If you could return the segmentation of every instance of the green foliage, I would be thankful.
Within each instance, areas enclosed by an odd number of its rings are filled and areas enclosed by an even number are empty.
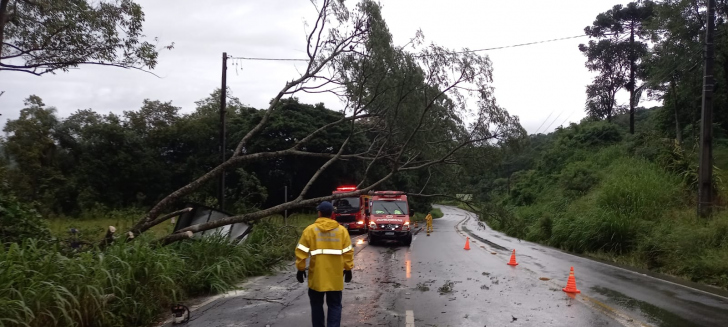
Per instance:
[[[219,238],[187,241],[161,248],[151,246],[149,237],[130,243],[118,243],[104,250],[62,255],[57,247],[43,244],[31,239],[0,249],[0,283],[5,286],[0,291],[0,326],[148,326],[154,323],[159,314],[168,310],[169,305],[192,295],[229,291],[243,277],[265,273],[282,260],[291,259],[298,236],[297,230],[270,223],[258,224],[244,245],[233,245]]]
[[[97,64],[130,68],[144,68],[153,69],[157,63],[158,52],[156,45],[143,40],[142,25],[144,21],[144,14],[140,5],[131,0],[92,2],[84,0],[24,1],[19,0],[11,1],[1,8],[0,16],[9,18],[0,21],[2,50],[0,70],[21,71],[39,75],[60,70],[65,71],[80,64]],[[10,58],[21,61],[11,65],[4,62]]]
[[[46,223],[38,212],[30,206],[21,203],[15,196],[4,190],[0,186],[0,243],[4,244],[20,242],[28,238],[34,238],[42,240],[46,240],[50,238],[50,233]]]
[[[583,194],[590,190],[598,181],[598,177],[594,168],[590,163],[582,161],[570,163],[561,171],[559,178],[560,183],[563,188],[568,191],[572,191],[579,195]]]
[[[44,241],[49,240],[51,235],[46,223],[42,218],[41,214],[36,211],[32,206],[23,203],[11,192],[10,187],[7,181],[7,167],[0,160],[0,247],[5,246],[11,243],[21,242],[25,239],[29,238],[33,238]]]
[[[530,168],[511,173],[510,178],[501,177],[498,183],[510,185],[510,193],[502,192],[503,186],[491,191],[490,200],[483,204],[481,216],[491,227],[516,237],[626,264],[633,265],[728,288],[725,259],[728,254],[727,224],[728,212],[721,210],[709,219],[695,218],[693,182],[697,172],[697,151],[666,137],[653,127],[634,135],[621,136],[626,129],[620,119],[615,119],[615,123],[585,121],[545,136],[546,142],[529,155]],[[717,139],[715,149],[716,165],[721,167],[725,165],[724,141]],[[651,119],[660,112],[647,110],[639,115],[638,126],[651,126]],[[722,170],[716,170],[714,187],[722,193]]]

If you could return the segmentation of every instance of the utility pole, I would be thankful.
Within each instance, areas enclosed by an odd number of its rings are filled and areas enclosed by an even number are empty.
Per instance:
[[[286,203],[288,198],[287,185],[284,188],[284,203]],[[284,215],[284,226],[287,226],[287,219],[288,217],[287,210],[286,208]]]
[[[219,131],[221,164],[226,161],[225,151],[226,147],[226,130],[225,126],[226,106],[226,79],[227,61],[228,57],[225,51],[222,55],[222,79],[220,105],[220,126]],[[220,175],[218,195],[219,211],[225,211],[225,197],[224,193],[225,189],[225,172],[224,169]]]
[[[630,25],[630,85],[629,89],[630,93],[630,134],[634,134],[635,130],[635,116],[635,101],[634,101],[636,81],[635,80],[635,65],[636,57],[635,59],[634,28],[634,20]]]
[[[702,104],[702,112],[700,146],[698,204],[698,216],[705,217],[711,214],[713,198],[712,181],[712,126],[714,78],[714,42],[715,8],[715,0],[708,0],[708,6],[707,11],[708,15],[706,32],[704,66],[704,82]]]

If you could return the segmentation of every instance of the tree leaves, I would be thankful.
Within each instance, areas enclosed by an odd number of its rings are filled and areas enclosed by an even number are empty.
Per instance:
[[[115,0],[92,2],[85,0],[39,0],[33,1],[9,0],[7,7],[0,9],[0,18],[11,18],[7,20],[0,19],[0,39],[2,46],[0,53],[0,70],[20,71],[38,75],[54,72],[58,70],[64,71],[82,64],[93,64],[145,70],[152,70],[157,65],[158,51],[154,44],[143,40],[142,27],[144,16],[141,6],[132,0]],[[171,50],[173,44],[166,47]]]

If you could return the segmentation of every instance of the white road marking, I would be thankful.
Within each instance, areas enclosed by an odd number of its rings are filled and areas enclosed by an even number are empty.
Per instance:
[[[406,310],[406,327],[415,327],[415,322],[414,317],[413,310]]]

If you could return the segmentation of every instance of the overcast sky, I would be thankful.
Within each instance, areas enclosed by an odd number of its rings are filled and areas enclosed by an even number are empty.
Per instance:
[[[0,72],[0,91],[7,91],[0,99],[0,126],[4,126],[6,119],[16,119],[25,99],[32,94],[40,96],[47,105],[57,107],[60,116],[65,117],[77,110],[89,108],[101,113],[137,110],[144,99],[171,101],[185,112],[193,112],[197,100],[204,98],[220,86],[221,56],[224,51],[233,56],[305,58],[304,21],[315,21],[316,11],[308,0],[138,0],[146,14],[145,33],[149,38],[158,37],[161,45],[175,43],[174,50],[161,52],[158,66],[154,71],[160,78],[141,72],[116,68],[85,66],[67,73],[38,77],[28,74],[13,72]],[[519,1],[487,0],[382,0],[383,13],[396,44],[404,44],[419,28],[424,32],[426,43],[433,43],[453,49],[482,49],[578,35],[583,34],[584,27],[592,23],[597,14],[626,1],[606,0],[523,0]],[[577,122],[584,117],[585,87],[593,76],[584,66],[585,58],[578,50],[578,44],[587,42],[587,37],[535,45],[487,51],[493,63],[495,94],[499,104],[520,118],[522,124],[529,133],[550,131],[563,123]],[[228,85],[242,103],[263,109],[285,83],[297,76],[296,63],[245,61],[236,66],[231,63],[228,73]],[[342,106],[333,98],[300,95],[301,100],[308,102],[324,102],[329,108],[338,109]],[[623,95],[620,104],[627,103],[627,98]]]

